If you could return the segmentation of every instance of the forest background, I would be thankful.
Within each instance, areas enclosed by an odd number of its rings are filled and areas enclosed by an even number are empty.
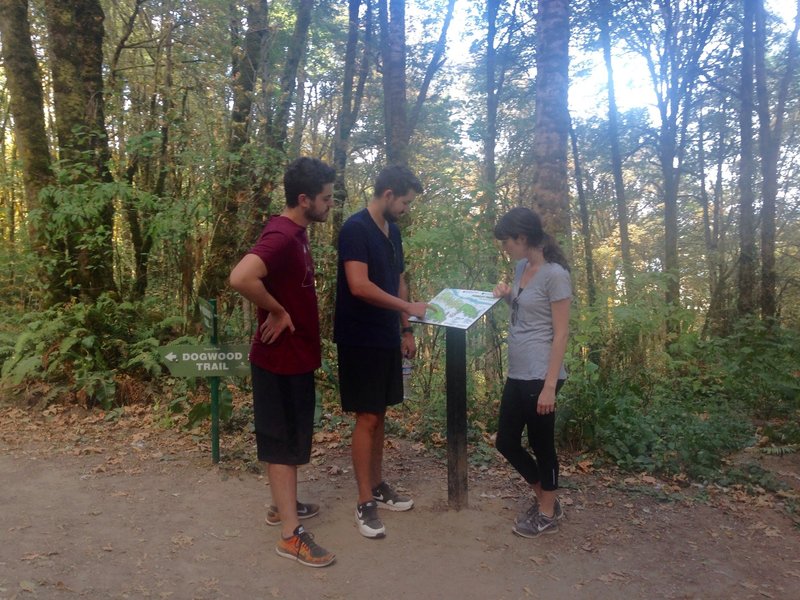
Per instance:
[[[569,381],[560,395],[558,429],[561,447],[637,471],[655,472],[685,480],[743,481],[749,485],[778,486],[765,473],[736,467],[727,457],[745,447],[779,455],[800,447],[800,114],[797,47],[800,3],[786,21],[763,1],[527,0],[465,2],[454,0],[0,0],[3,64],[0,73],[0,297],[0,358],[4,398],[33,405],[75,401],[113,413],[131,402],[147,402],[169,423],[196,422],[209,414],[204,380],[168,378],[156,351],[160,345],[207,342],[199,323],[197,298],[218,299],[224,341],[242,343],[253,333],[252,311],[225,286],[229,269],[256,239],[265,219],[283,208],[281,174],[286,162],[301,154],[324,158],[337,168],[335,211],[328,222],[310,227],[323,327],[323,367],[317,376],[322,419],[329,428],[346,423],[337,409],[335,350],[331,342],[337,232],[345,218],[365,205],[375,173],[387,163],[409,164],[426,186],[403,225],[408,276],[414,298],[427,300],[445,287],[489,290],[512,269],[492,239],[496,217],[519,203],[535,208],[569,253],[575,292],[568,357]],[[498,307],[468,333],[470,460],[491,461],[498,401],[504,376],[505,307]],[[395,433],[440,444],[445,430],[444,337],[440,328],[417,327],[419,354],[412,378],[413,392],[391,425]],[[239,424],[231,398],[249,382],[232,379],[223,391],[225,419]],[[593,105],[568,103],[600,80]]]

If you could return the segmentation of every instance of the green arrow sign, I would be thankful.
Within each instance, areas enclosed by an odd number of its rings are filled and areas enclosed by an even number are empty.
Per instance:
[[[250,366],[248,356],[250,344],[236,344],[221,346],[192,346],[186,345],[166,346],[157,348],[162,360],[173,376],[180,377],[242,376],[250,374]]]

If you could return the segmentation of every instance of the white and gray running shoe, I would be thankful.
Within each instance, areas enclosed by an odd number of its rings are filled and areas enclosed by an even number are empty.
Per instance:
[[[385,536],[385,529],[384,525],[378,516],[378,505],[374,500],[357,505],[355,513],[356,524],[358,525],[359,532],[364,536],[368,538],[381,538]]]
[[[515,519],[515,524],[520,523],[539,513],[539,502],[535,497],[533,503],[524,511],[518,514]],[[558,498],[554,502],[554,515],[555,519],[560,521],[566,517],[562,506]]]
[[[558,532],[558,523],[555,517],[548,517],[541,513],[537,513],[530,518],[521,522],[515,524],[511,531],[520,536],[527,538],[533,538],[543,534],[553,534]]]

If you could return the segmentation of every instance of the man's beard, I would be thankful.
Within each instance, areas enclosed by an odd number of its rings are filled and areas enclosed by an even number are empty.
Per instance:
[[[329,209],[326,208],[321,211],[316,211],[310,207],[304,211],[304,215],[309,221],[318,222],[326,222]]]

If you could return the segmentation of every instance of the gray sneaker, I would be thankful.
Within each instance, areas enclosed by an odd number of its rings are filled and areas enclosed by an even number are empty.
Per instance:
[[[311,503],[304,503],[297,501],[296,506],[296,511],[298,519],[302,520],[316,516],[319,512],[319,505]],[[275,505],[270,505],[265,520],[268,525],[273,526],[281,525],[281,518],[277,508]]]
[[[355,513],[355,517],[360,533],[364,536],[370,538],[381,538],[385,536],[385,529],[384,525],[378,516],[377,508],[377,504],[374,500],[357,505]]]
[[[535,497],[533,503],[524,511],[518,514],[515,519],[515,525],[529,519],[539,513],[539,502]],[[554,518],[557,520],[561,520],[565,518],[565,514],[562,505],[557,497],[554,504]]]
[[[515,524],[511,531],[520,536],[527,538],[533,538],[543,534],[553,534],[558,532],[558,523],[555,517],[550,518],[541,513],[537,513],[530,518]]]
[[[415,502],[410,498],[399,494],[387,483],[383,481],[372,490],[373,498],[379,507],[388,509],[394,511],[406,511],[412,509]]]

